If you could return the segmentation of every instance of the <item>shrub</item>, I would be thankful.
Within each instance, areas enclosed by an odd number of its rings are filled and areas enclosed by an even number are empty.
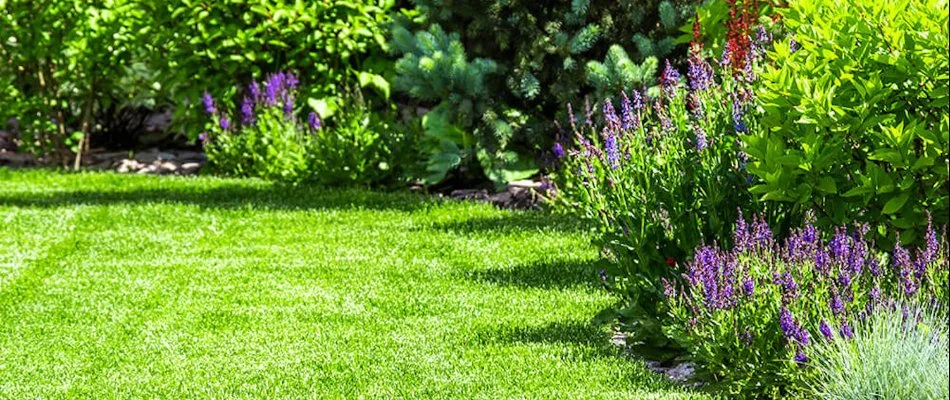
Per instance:
[[[763,73],[759,97],[764,113],[761,123],[770,129],[753,131],[746,137],[750,171],[761,181],[751,190],[765,200],[780,203],[789,215],[802,215],[805,210],[816,209],[819,225],[829,227],[856,220],[873,224],[872,231],[882,250],[891,247],[900,233],[901,244],[922,243],[924,210],[928,208],[939,221],[948,220],[948,137],[950,130],[947,110],[948,102],[948,6],[946,0],[862,1],[792,1],[789,8],[781,11],[783,25],[792,33],[792,39],[780,41],[768,55],[772,61]]]
[[[402,134],[394,124],[373,114],[358,95],[351,95],[352,103],[342,107],[335,124],[325,124],[316,112],[311,111],[304,122],[296,117],[295,104],[299,82],[294,74],[282,72],[269,75],[263,84],[254,81],[243,90],[245,94],[232,113],[206,92],[201,105],[212,120],[201,137],[212,168],[226,174],[295,182],[308,181],[326,185],[357,185],[378,184],[395,181],[400,175],[404,160],[396,159],[413,150],[410,136]]]
[[[950,397],[950,347],[948,343],[948,330],[945,310],[936,310],[926,307],[920,309],[903,307],[903,312],[895,306],[873,315],[855,328],[853,340],[842,340],[838,337],[830,341],[821,341],[815,349],[814,365],[818,373],[811,389],[813,397],[832,400],[871,399],[945,399]]]
[[[283,69],[295,71],[303,78],[298,89],[301,104],[309,104],[324,116],[330,117],[343,105],[346,88],[355,87],[365,88],[374,94],[374,99],[387,99],[390,91],[389,77],[392,73],[392,62],[386,55],[386,34],[389,22],[389,13],[395,4],[392,0],[350,1],[345,0],[284,2],[237,0],[206,2],[185,0],[156,2],[143,0],[141,6],[148,10],[152,38],[159,50],[154,52],[151,63],[164,72],[166,85],[176,106],[175,119],[177,126],[193,139],[204,123],[200,113],[202,92],[206,90],[217,99],[238,99],[239,92],[231,85],[235,80],[244,81]]]
[[[135,27],[137,22],[145,16],[133,0],[119,0],[104,2],[51,1],[43,2],[8,0],[0,2],[0,81],[3,95],[0,99],[0,119],[17,118],[26,150],[45,155],[65,165],[71,163],[78,168],[81,159],[72,155],[88,147],[88,139],[96,129],[95,115],[114,104],[128,100],[130,93],[148,93],[151,82],[140,82],[130,85],[121,79],[133,74],[126,68],[140,58],[145,45]]]
[[[653,79],[658,58],[676,53],[671,35],[692,7],[687,1],[626,0],[622,1],[559,0],[551,2],[486,0],[470,2],[454,2],[442,0],[413,0],[422,15],[413,21],[404,18],[393,30],[393,46],[403,58],[399,63],[398,87],[423,104],[437,108],[438,117],[471,137],[474,151],[465,151],[446,156],[436,147],[430,162],[431,169],[455,166],[440,161],[464,156],[461,164],[480,166],[489,178],[498,181],[533,173],[534,158],[553,142],[551,122],[565,103],[582,98],[594,86],[604,95],[616,95],[617,89],[643,85]],[[634,49],[637,61],[655,57],[641,68],[626,53]],[[442,171],[431,178],[446,175]]]
[[[909,251],[897,245],[889,259],[878,253],[866,236],[868,226],[860,225],[850,233],[842,226],[826,241],[810,222],[795,230],[780,244],[776,243],[767,224],[759,218],[750,224],[740,218],[734,233],[734,246],[718,249],[711,246],[699,246],[685,271],[683,287],[667,282],[665,290],[670,310],[667,331],[701,367],[699,375],[731,395],[738,397],[765,397],[786,395],[801,389],[813,370],[811,364],[819,355],[814,342],[834,339],[836,332],[850,340],[861,321],[895,302],[916,306],[924,304],[948,305],[948,263],[945,238],[941,245],[931,223],[926,226],[927,245],[912,257]]]
[[[674,265],[684,261],[694,248],[708,238],[726,237],[740,209],[755,210],[756,205],[747,190],[749,184],[737,132],[757,129],[751,95],[755,65],[761,52],[756,51],[736,64],[745,65],[737,70],[723,65],[715,70],[702,56],[700,45],[692,46],[685,86],[676,70],[667,62],[655,98],[634,89],[629,97],[623,93],[618,116],[610,98],[604,102],[601,121],[594,122],[593,112],[588,106],[578,121],[569,106],[568,134],[553,146],[558,168],[554,178],[558,203],[570,212],[581,213],[596,229],[597,241],[610,261],[603,277],[608,288],[622,295],[625,301],[619,314],[621,320],[638,339],[647,341],[664,340],[658,319],[664,312],[659,308],[662,298],[661,278],[673,278]],[[756,46],[764,46],[767,39],[763,34]]]

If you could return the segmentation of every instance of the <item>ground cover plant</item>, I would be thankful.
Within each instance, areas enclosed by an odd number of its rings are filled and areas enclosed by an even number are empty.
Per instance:
[[[810,388],[815,397],[832,400],[878,398],[889,399],[919,398],[924,399],[946,399],[950,394],[950,364],[946,310],[937,310],[929,306],[908,308],[895,303],[894,307],[887,307],[855,327],[853,340],[822,340],[815,350],[815,363],[818,370]]]
[[[571,222],[530,213],[502,211],[482,204],[435,201],[421,196],[283,186],[258,180],[132,176],[109,174],[60,174],[43,171],[12,171],[0,168],[0,359],[0,398],[195,398],[582,398],[699,398],[647,371],[608,342],[609,332],[591,324],[590,317],[613,301],[591,281],[596,253],[581,230]]]
[[[804,389],[808,376],[815,373],[811,363],[827,363],[835,360],[817,360],[825,354],[814,349],[824,340],[853,340],[855,327],[875,315],[901,304],[912,309],[935,307],[941,318],[945,319],[949,292],[946,240],[936,233],[932,223],[926,226],[926,246],[913,252],[896,245],[889,258],[877,252],[867,236],[868,226],[841,227],[830,233],[819,230],[809,223],[787,235],[785,240],[777,242],[767,224],[759,218],[750,222],[738,219],[732,247],[700,246],[683,274],[686,284],[665,283],[671,316],[666,328],[701,366],[703,376],[731,396],[753,398],[790,396]]]

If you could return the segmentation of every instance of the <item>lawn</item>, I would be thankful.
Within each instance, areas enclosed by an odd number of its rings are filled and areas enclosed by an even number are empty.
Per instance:
[[[609,329],[592,324],[591,317],[612,304],[612,298],[597,286],[596,253],[578,225],[537,213],[501,211],[481,204],[436,201],[417,195],[282,187],[254,180],[75,174],[0,169],[0,398],[519,398],[687,398],[689,394],[644,369],[642,362],[625,356],[609,343]]]

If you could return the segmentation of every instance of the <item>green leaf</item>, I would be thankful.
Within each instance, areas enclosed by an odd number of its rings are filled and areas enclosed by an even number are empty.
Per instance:
[[[890,215],[893,214],[902,208],[907,201],[909,197],[909,193],[904,193],[892,198],[885,204],[883,208],[882,213]]]

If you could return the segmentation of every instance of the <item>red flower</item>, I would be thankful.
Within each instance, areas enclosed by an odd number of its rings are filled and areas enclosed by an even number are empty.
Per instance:
[[[676,264],[676,260],[672,257],[668,257],[666,261],[666,264],[671,267],[675,266]]]

